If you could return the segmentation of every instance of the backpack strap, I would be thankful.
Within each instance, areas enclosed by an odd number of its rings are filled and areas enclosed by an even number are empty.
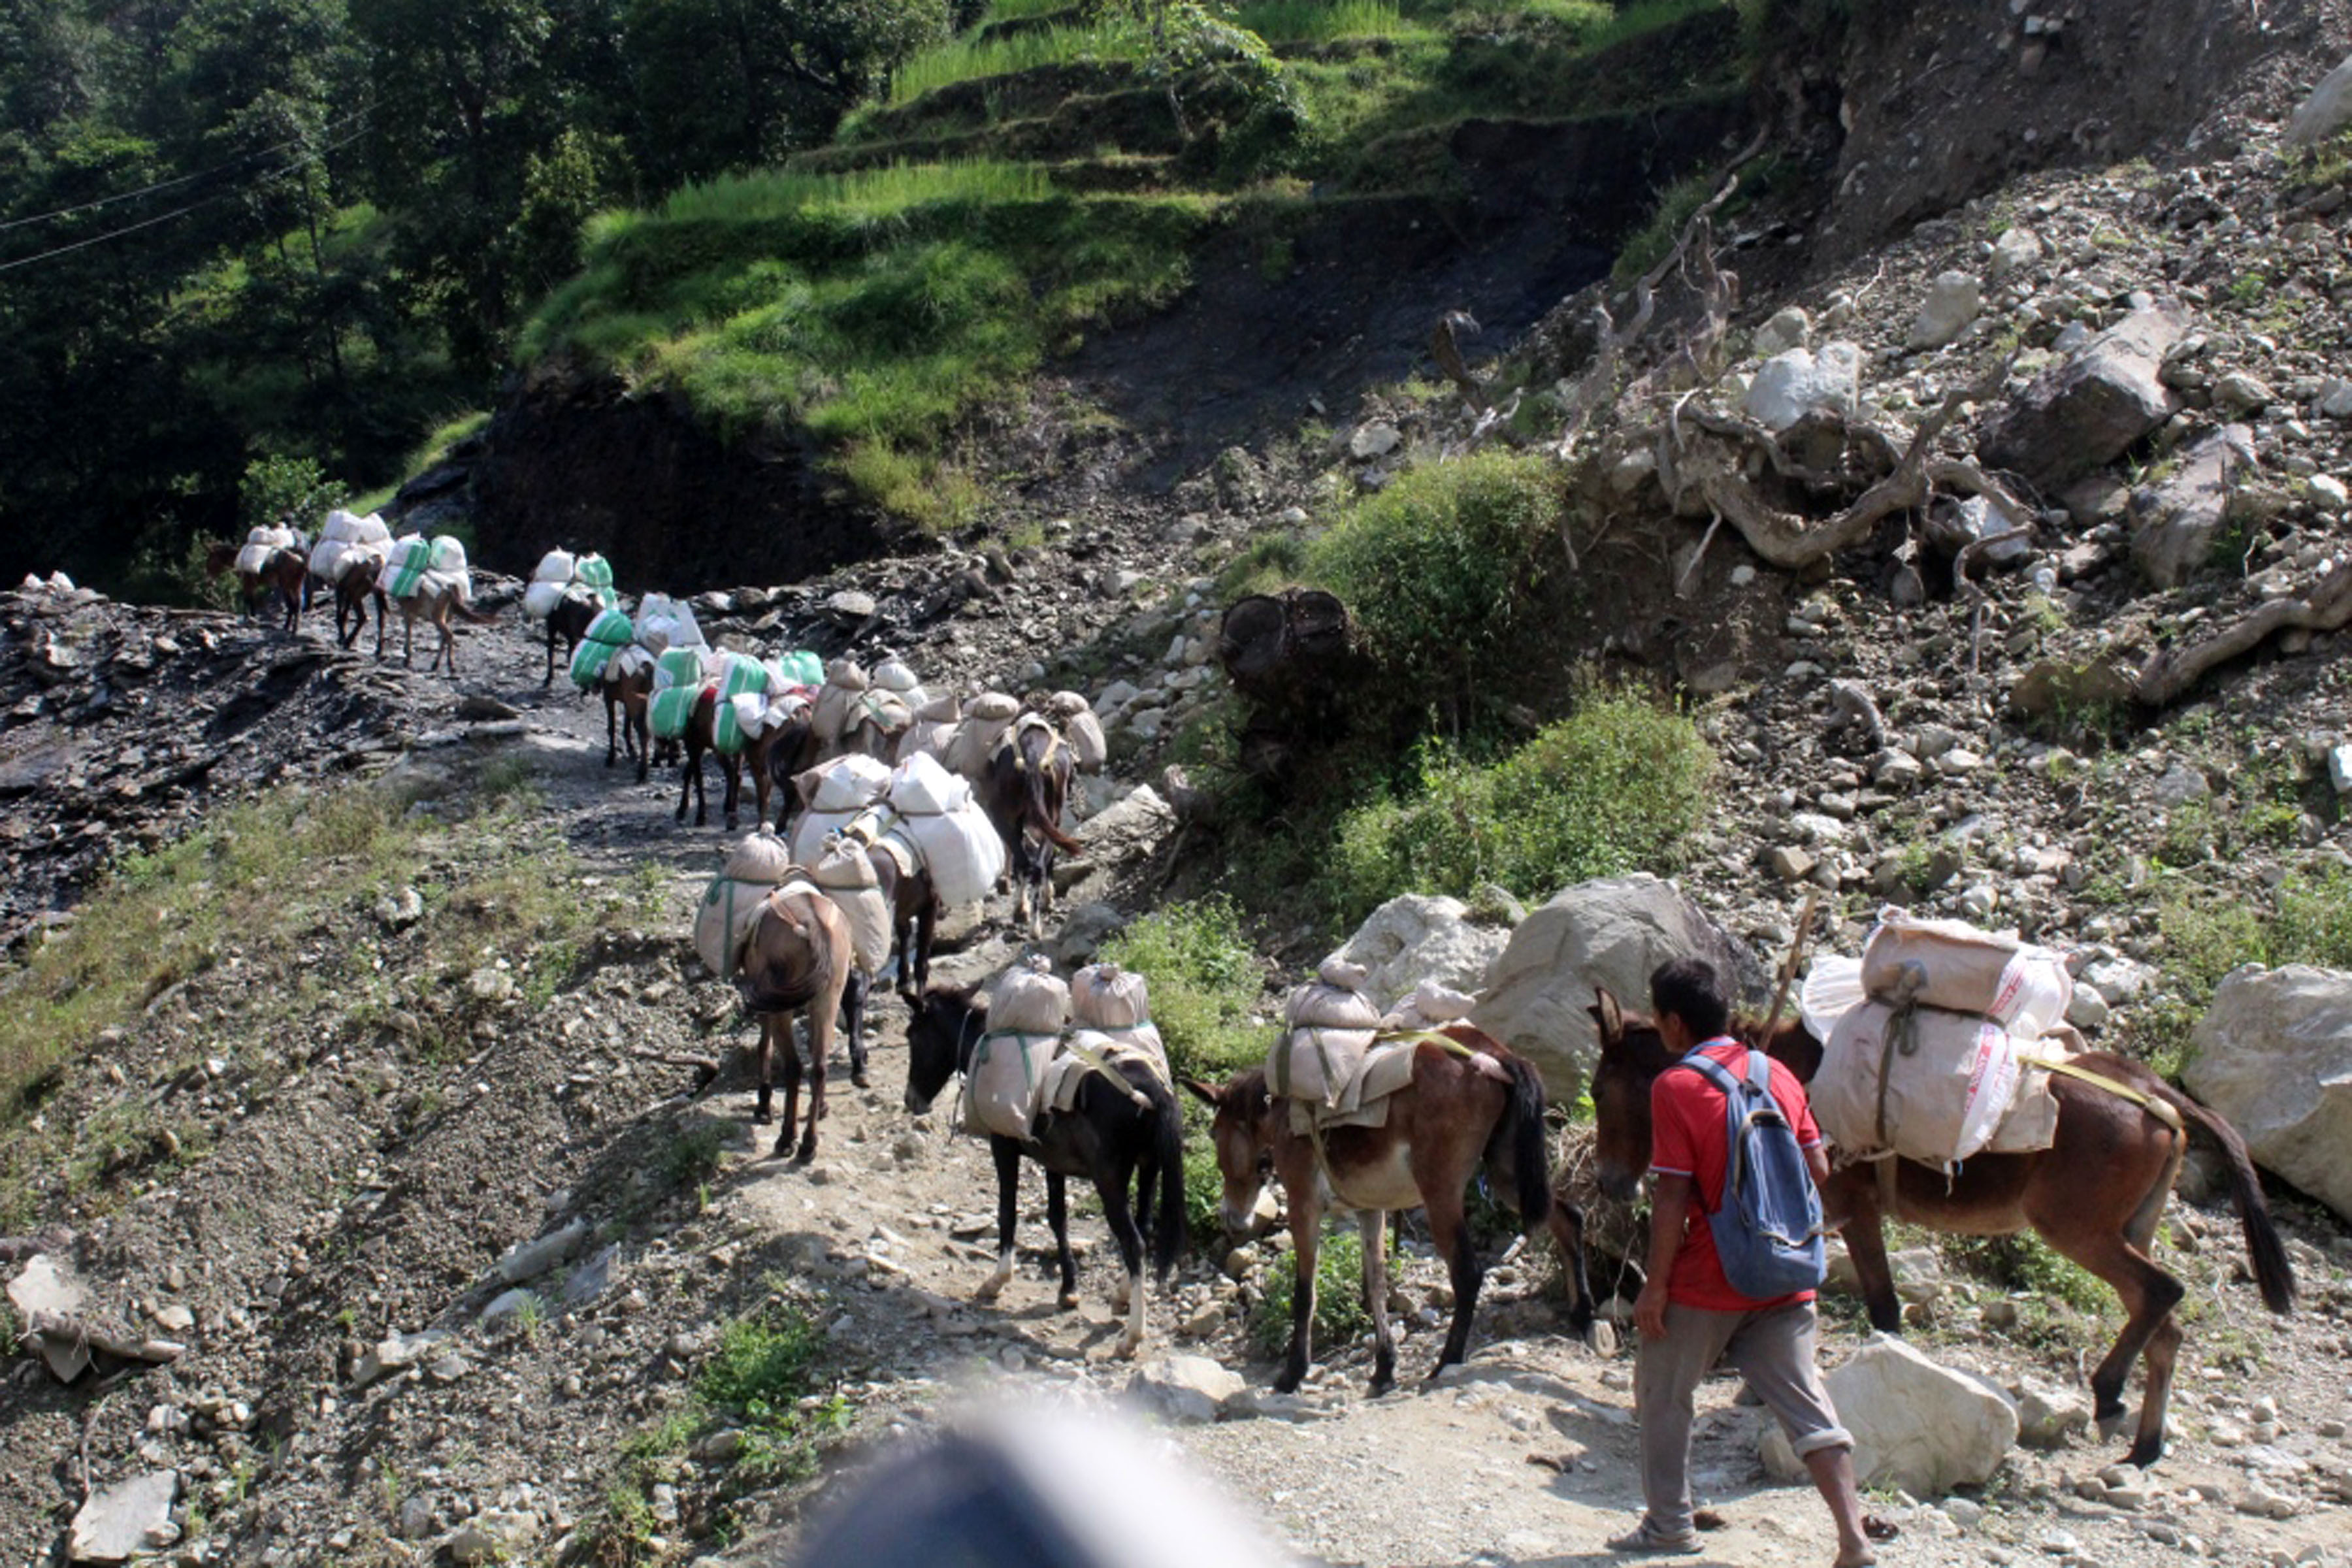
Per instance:
[[[1673,1065],[1697,1072],[1728,1097],[1738,1089],[1738,1080],[1721,1064],[1704,1054],[1703,1048],[1696,1048]],[[1751,1068],[1759,1053],[1750,1051]]]

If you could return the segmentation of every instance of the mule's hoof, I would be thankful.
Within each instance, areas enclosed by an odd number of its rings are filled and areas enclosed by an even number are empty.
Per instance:
[[[867,1074],[863,1068],[853,1070],[850,1080],[853,1086],[861,1089],[870,1089],[871,1085]]]
[[[812,1162],[816,1149],[816,1140],[813,1134],[803,1139],[794,1155],[794,1162],[804,1166]]]
[[[2126,1412],[2120,1406],[2114,1411],[2096,1414],[2095,1426],[2099,1436],[2105,1441],[2114,1441],[2124,1435],[2127,1423]]]
[[[1397,1385],[1393,1372],[1384,1374],[1375,1374],[1370,1384],[1370,1396],[1377,1398],[1394,1392]]]
[[[772,1123],[774,1120],[772,1112],[769,1110],[759,1110],[754,1113],[752,1120],[755,1125],[766,1125]]]
[[[2165,1447],[2163,1439],[2160,1436],[2150,1440],[2136,1442],[2126,1456],[2126,1462],[2133,1467],[2143,1469],[2150,1468],[2163,1458]]]
[[[1076,1309],[1080,1304],[1079,1293],[1074,1289],[1066,1289],[1059,1293],[1057,1300],[1059,1310],[1068,1310]]]
[[[973,1300],[978,1302],[994,1302],[1001,1295],[1006,1282],[1002,1277],[992,1276],[982,1282],[973,1294]]]
[[[1303,1373],[1285,1373],[1276,1377],[1273,1384],[1274,1391],[1278,1394],[1288,1394],[1296,1392],[1303,1380]]]
[[[1117,1355],[1123,1359],[1132,1359],[1139,1353],[1142,1343],[1142,1336],[1139,1335],[1122,1336],[1117,1348]]]

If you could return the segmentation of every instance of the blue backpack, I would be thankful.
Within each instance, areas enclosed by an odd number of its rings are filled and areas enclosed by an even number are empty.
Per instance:
[[[1720,1063],[1695,1050],[1676,1064],[1702,1074],[1727,1098],[1727,1169],[1721,1201],[1708,1218],[1724,1274],[1733,1289],[1750,1299],[1768,1300],[1819,1287],[1826,1274],[1822,1203],[1793,1128],[1770,1089],[1770,1061],[1763,1052],[1750,1049],[1745,1077],[1736,1077]]]

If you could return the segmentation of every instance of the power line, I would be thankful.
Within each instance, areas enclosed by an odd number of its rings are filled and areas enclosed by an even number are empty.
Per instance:
[[[24,258],[0,263],[0,274],[152,227],[241,194],[244,187],[218,193],[162,215]],[[262,178],[289,173],[358,138],[358,132],[320,149],[318,153],[276,169],[264,172]]]
[[[166,191],[236,169],[241,165],[301,144],[306,138],[296,137],[269,147],[247,153],[215,167],[82,204],[37,215],[0,221],[0,232],[84,213]],[[364,109],[320,128],[323,135],[368,115],[373,110]]]

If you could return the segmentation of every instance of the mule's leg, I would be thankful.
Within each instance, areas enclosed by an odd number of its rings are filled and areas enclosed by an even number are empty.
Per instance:
[[[772,1101],[773,1040],[769,1019],[760,1020],[761,1035],[756,1055],[756,1082],[757,1095],[754,1120],[755,1124],[765,1125],[772,1120]]]
[[[2036,1214],[2034,1226],[2057,1252],[2108,1283],[2116,1292],[2128,1316],[2120,1336],[2091,1376],[2095,1420],[2103,1438],[2120,1435],[2126,1414],[2122,1396],[2132,1365],[2145,1349],[2150,1352],[2150,1373],[2129,1462],[2143,1467],[2152,1465],[2162,1453],[2165,1408],[2171,1372],[2181,1333],[2170,1316],[2186,1291],[2181,1283],[2133,1247],[2120,1232],[2089,1236]],[[2155,1362],[2160,1352],[2164,1363],[2160,1375]]]
[[[647,781],[652,757],[652,742],[646,707],[642,705],[625,713],[625,731],[633,732],[636,740],[637,783],[643,784]]]
[[[870,1088],[864,1035],[866,1008],[872,986],[872,977],[861,969],[853,969],[845,984],[844,994],[852,1085],[860,1089]]]
[[[1068,1241],[1066,1177],[1049,1170],[1046,1174],[1049,1226],[1055,1241],[1060,1284],[1058,1305],[1064,1310],[1074,1309],[1079,1304],[1075,1263]]]
[[[802,1070],[799,1056],[793,1038],[791,1015],[777,1015],[769,1024],[776,1037],[776,1048],[782,1059],[784,1083],[784,1109],[771,1157],[782,1157],[789,1151],[798,1124]]]
[[[1013,1276],[1021,1146],[1016,1141],[992,1134],[990,1141],[998,1180],[998,1226],[999,1253],[996,1269],[975,1291],[975,1300],[994,1301]]]
[[[1843,1185],[1849,1213],[1842,1230],[1873,1327],[1883,1333],[1901,1333],[1901,1308],[1885,1244],[1884,1221],[1875,1178],[1870,1168],[1857,1163],[1832,1178],[1832,1186]]]
[[[377,635],[374,656],[379,661],[383,658],[388,611],[386,596],[382,588],[373,590],[373,597]]]
[[[1120,1256],[1124,1274],[1114,1299],[1118,1308],[1128,1315],[1128,1325],[1117,1350],[1121,1356],[1133,1356],[1143,1343],[1147,1324],[1147,1294],[1143,1277],[1146,1251],[1143,1236],[1129,1201],[1127,1173],[1113,1171],[1106,1180],[1098,1176],[1096,1184],[1108,1225]]]
[[[929,989],[929,963],[934,942],[939,909],[938,896],[929,887],[926,877],[922,901],[917,912],[915,960],[916,973],[916,988],[913,994],[918,997]]]
[[[1363,1261],[1363,1285],[1375,1334],[1376,1362],[1370,1392],[1376,1396],[1393,1390],[1396,1352],[1388,1308],[1389,1286],[1386,1253],[1388,1215],[1382,1211],[1366,1211],[1359,1215]]]
[[[1465,1359],[1475,1308],[1483,1278],[1466,1217],[1463,1194],[1467,1176],[1450,1181],[1422,1182],[1420,1186],[1433,1244],[1447,1266],[1450,1284],[1454,1295],[1454,1314],[1444,1343],[1432,1375]],[[1419,1159],[1414,1160],[1416,1181],[1420,1182]]]
[[[1274,1385],[1276,1392],[1286,1394],[1297,1391],[1311,1363],[1311,1334],[1315,1306],[1316,1269],[1321,1219],[1320,1201],[1300,1201],[1299,1193],[1316,1191],[1311,1184],[1302,1187],[1286,1186],[1291,1196],[1291,1229],[1294,1246],[1293,1334],[1285,1367]]]
[[[408,609],[408,602],[404,599],[404,668],[413,668],[413,644],[415,618]]]
[[[742,771],[740,756],[726,756],[722,754],[721,766],[725,780],[723,812],[725,826],[730,833],[737,829],[739,819],[739,806]]]
[[[2183,1336],[2176,1313],[2168,1311],[2152,1330],[2145,1346],[2145,1383],[2139,1426],[2127,1461],[2143,1468],[2153,1466],[2163,1455],[2169,1392]]]
[[[607,754],[604,764],[608,769],[615,765],[619,752],[618,714],[615,695],[608,689],[605,694],[608,734]]]
[[[1554,1192],[1547,1225],[1559,1252],[1570,1298],[1570,1324],[1572,1333],[1589,1342],[1595,1311],[1583,1241],[1583,1212]]]
[[[558,638],[554,616],[551,616],[547,623],[546,651],[546,665],[542,683],[543,689],[551,686],[555,666],[555,650]]]
[[[673,818],[681,826],[686,820],[688,801],[698,794],[701,781],[701,754],[690,742],[687,743],[679,802]],[[702,826],[702,818],[698,816],[697,826]]]
[[[826,1090],[827,1061],[833,1036],[832,999],[823,998],[805,1013],[810,1041],[810,1107],[804,1133],[795,1158],[803,1164],[812,1160],[817,1147],[818,1123],[827,1115]],[[792,1047],[789,1035],[786,1041],[788,1050]]]

